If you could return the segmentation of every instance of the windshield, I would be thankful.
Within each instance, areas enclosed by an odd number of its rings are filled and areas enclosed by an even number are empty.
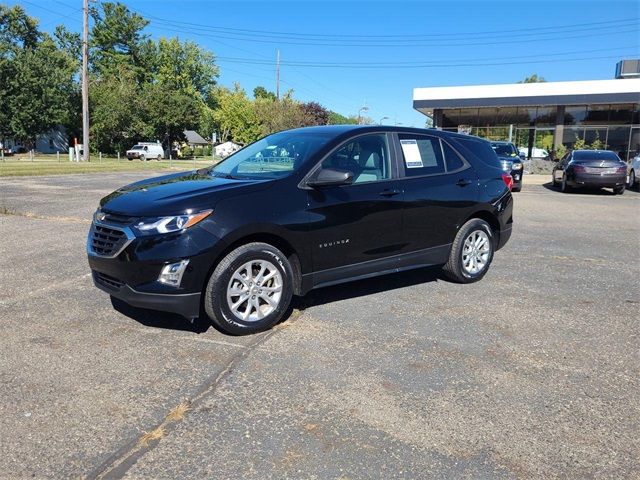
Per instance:
[[[133,147],[132,150],[142,150],[144,147],[140,145],[137,145]]]
[[[491,145],[497,155],[502,156],[518,156],[518,152],[513,144],[492,143]]]
[[[253,178],[260,179],[281,178],[289,175],[300,167],[304,161],[320,150],[331,137],[331,135],[307,132],[280,132],[269,136],[249,145],[236,153],[228,157],[212,169],[212,174],[237,178]]]

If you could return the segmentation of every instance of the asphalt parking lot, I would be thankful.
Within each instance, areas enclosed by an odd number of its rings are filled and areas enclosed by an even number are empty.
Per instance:
[[[193,325],[174,316],[113,305],[108,296],[92,286],[84,250],[88,222],[99,198],[122,184],[142,178],[139,173],[0,179],[0,477],[217,478],[418,478],[447,477],[492,478],[566,477],[639,478],[640,470],[640,194],[632,191],[618,197],[606,192],[562,194],[542,185],[527,185],[515,197],[515,229],[511,241],[496,256],[491,270],[481,283],[462,286],[440,280],[437,270],[427,269],[318,290],[295,302],[292,318],[268,332],[248,337],[227,337],[201,321]]]

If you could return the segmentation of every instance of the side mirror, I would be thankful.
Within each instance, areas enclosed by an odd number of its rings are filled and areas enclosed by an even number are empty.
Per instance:
[[[311,187],[333,186],[346,185],[353,183],[353,173],[350,171],[331,168],[322,168],[313,178],[307,181],[307,185]]]

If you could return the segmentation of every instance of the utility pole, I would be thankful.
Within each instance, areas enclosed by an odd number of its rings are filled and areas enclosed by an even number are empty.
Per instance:
[[[88,83],[88,17],[89,7],[88,9],[89,0],[83,0],[83,34],[82,55],[83,59],[82,68],[82,106],[83,128],[83,160],[89,162],[89,106]]]
[[[276,96],[279,101],[280,98],[280,53],[278,49],[277,52],[276,73]]]

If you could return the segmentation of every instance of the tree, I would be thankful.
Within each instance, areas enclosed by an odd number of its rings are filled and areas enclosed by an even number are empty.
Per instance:
[[[157,44],[156,65],[156,72],[155,81],[169,88],[191,96],[203,99],[208,91],[216,84],[216,79],[219,74],[219,70],[214,61],[214,55],[191,41],[182,42],[177,38],[161,38]]]
[[[146,140],[144,133],[152,133],[152,128],[145,121],[146,116],[137,84],[132,72],[123,71],[120,75],[104,77],[96,80],[91,90],[91,136],[93,140],[93,146],[100,151],[121,151],[125,150],[138,140]]]
[[[356,116],[352,116],[347,117],[331,110],[329,113],[328,122],[329,125],[355,124],[359,123]]]
[[[264,87],[260,86],[258,86],[254,88],[253,93],[255,99],[263,99],[274,100],[274,101],[277,99],[276,94],[270,91],[267,91]]]
[[[217,130],[220,134],[220,141],[232,140],[241,143],[249,143],[254,141],[260,137],[261,129],[253,104],[239,84],[236,83],[233,90],[220,87],[216,88],[211,95],[210,101],[217,106],[212,115]]]
[[[318,125],[327,125],[329,122],[329,116],[330,112],[320,104],[316,102],[309,102],[301,104],[301,108],[305,115],[305,125],[311,126]]]
[[[91,47],[92,69],[100,75],[112,74],[121,71],[123,67],[131,69],[140,83],[144,82],[146,74],[152,70],[155,60],[153,53],[154,47],[147,34],[141,32],[150,22],[138,14],[130,11],[124,4],[120,3],[105,2],[100,4],[100,9],[92,8],[91,13],[94,23],[91,33],[90,43]]]
[[[288,129],[304,126],[307,118],[307,116],[300,103],[296,101],[292,98],[292,91],[288,91],[281,100],[257,99],[254,105],[256,116],[262,128],[263,135],[267,135],[276,132]]]
[[[166,147],[170,148],[174,140],[184,138],[184,129],[192,129],[198,125],[201,102],[192,96],[163,84],[157,83],[145,85],[142,93],[143,111],[145,112],[148,129],[145,133],[147,137],[162,140]]]
[[[526,76],[524,80],[517,82],[520,83],[540,83],[547,82],[545,78],[540,76],[539,78],[537,74],[531,74],[533,75],[527,77]]]
[[[70,100],[74,91],[73,77],[75,73],[75,65],[72,59],[58,48],[50,37],[44,35],[44,39],[33,48],[25,49],[16,54],[12,67],[13,74],[7,84],[9,95],[4,106],[9,115],[9,133],[13,136],[30,140],[36,135],[44,133],[59,124],[68,123],[71,110]]]

